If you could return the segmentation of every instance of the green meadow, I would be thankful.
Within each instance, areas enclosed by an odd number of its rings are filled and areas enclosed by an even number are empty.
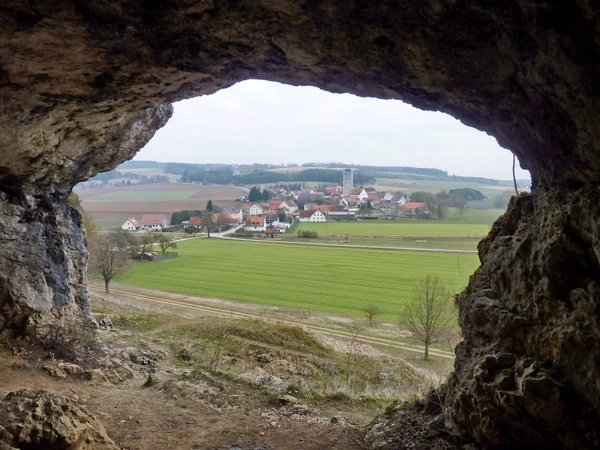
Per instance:
[[[360,222],[335,222],[315,223],[303,222],[298,224],[297,230],[308,230],[317,232],[324,235],[378,236],[419,237],[429,238],[434,237],[446,238],[471,237],[484,238],[490,231],[490,225],[482,223],[454,222],[440,222],[433,220],[404,219],[406,220],[367,220]]]
[[[428,274],[439,276],[453,293],[460,292],[479,263],[476,254],[433,253],[377,249],[308,246],[204,238],[178,242],[177,258],[157,262],[136,264],[135,268],[120,280],[124,283],[172,292],[253,302],[257,303],[354,315],[363,315],[362,308],[371,303],[379,305],[381,319],[398,320],[402,313],[404,304],[412,295],[416,284]]]
[[[280,238],[287,242],[308,242],[326,244],[341,244],[357,246],[367,246],[426,249],[461,250],[477,251],[477,246],[481,239],[487,236],[493,223],[499,216],[501,212],[497,210],[479,210],[469,209],[465,211],[459,221],[457,210],[450,208],[448,212],[448,218],[443,220],[423,220],[411,218],[399,218],[395,220],[383,219],[380,215],[377,220],[347,221],[319,223],[297,222]],[[318,233],[318,238],[306,239],[298,237],[298,231],[313,231]]]

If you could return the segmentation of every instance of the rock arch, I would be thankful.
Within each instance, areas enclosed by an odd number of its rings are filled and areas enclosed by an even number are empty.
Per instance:
[[[521,446],[533,441],[550,446],[599,446],[597,425],[600,414],[600,230],[600,191],[596,186],[600,177],[599,6],[590,0],[566,1],[520,0],[484,3],[449,0],[380,1],[244,0],[212,1],[55,0],[48,2],[7,2],[0,10],[0,330],[34,335],[65,318],[89,313],[85,274],[86,256],[79,218],[64,200],[75,183],[132,157],[171,116],[170,102],[212,92],[247,78],[315,85],[330,91],[404,100],[420,108],[441,110],[491,134],[519,157],[522,166],[530,170],[534,183],[533,194],[515,199],[480,246],[481,267],[458,302],[465,340],[459,347],[455,370],[446,390],[445,418],[449,431],[485,445]]]

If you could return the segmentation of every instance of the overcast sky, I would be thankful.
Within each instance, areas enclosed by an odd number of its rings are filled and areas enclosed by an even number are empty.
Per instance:
[[[317,162],[338,162],[352,164],[405,166],[435,168],[447,171],[450,175],[477,176],[507,180],[512,178],[512,154],[499,146],[494,138],[484,133],[465,126],[457,120],[443,113],[422,111],[399,101],[356,97],[348,94],[332,94],[313,87],[295,87],[263,81],[249,80],[214,94],[176,103],[173,117],[133,159],[169,162],[250,164],[255,163],[281,164]],[[517,164],[517,178],[529,178],[528,172],[520,169]]]

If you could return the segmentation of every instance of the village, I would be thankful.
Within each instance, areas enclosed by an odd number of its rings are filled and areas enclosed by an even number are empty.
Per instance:
[[[429,213],[427,204],[423,202],[413,202],[407,193],[389,191],[381,192],[372,187],[353,187],[352,170],[346,169],[343,173],[343,185],[335,187],[315,188],[288,191],[281,187],[260,190],[254,186],[249,194],[240,198],[237,207],[220,208],[211,202],[205,213],[173,214],[171,218],[162,213],[144,213],[139,221],[133,217],[127,218],[121,226],[122,230],[132,232],[152,232],[172,230],[177,227],[194,233],[203,229],[215,229],[220,232],[226,229],[237,228],[250,233],[261,233],[271,238],[284,233],[295,221],[321,223],[330,221],[369,220],[384,218],[391,219],[401,217],[427,217]],[[270,199],[261,201],[251,194],[258,191],[260,199]]]

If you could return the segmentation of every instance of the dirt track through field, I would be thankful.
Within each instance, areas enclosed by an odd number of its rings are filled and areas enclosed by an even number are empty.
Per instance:
[[[202,297],[180,296],[169,293],[170,298],[166,298],[166,294],[156,291],[140,293],[122,286],[118,288],[111,288],[111,292],[138,302],[142,301],[148,303],[158,304],[169,309],[182,308],[220,317],[254,319],[274,322],[303,327],[309,331],[338,339],[352,339],[356,336],[352,333],[316,325],[301,323],[289,320],[270,319],[260,315],[238,311],[228,308],[204,304]],[[360,335],[355,340],[365,344],[383,346],[388,348],[413,352],[420,354],[424,351],[422,347],[386,338]],[[455,357],[449,352],[431,348],[429,354],[451,360]],[[89,290],[97,294],[103,294],[104,290],[101,285],[90,282]]]

